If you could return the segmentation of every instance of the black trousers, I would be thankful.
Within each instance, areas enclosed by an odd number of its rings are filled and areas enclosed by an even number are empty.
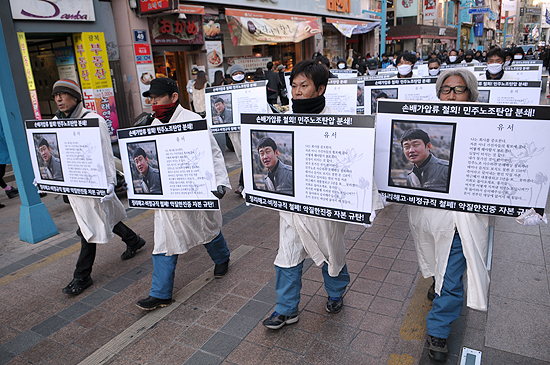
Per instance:
[[[76,233],[81,239],[81,250],[76,264],[76,268],[73,276],[80,279],[87,278],[91,273],[96,254],[97,244],[88,242],[84,238],[79,227]],[[122,222],[118,222],[113,229],[113,233],[121,237],[122,241],[126,243],[127,247],[131,248],[135,246],[139,243],[139,236]]]

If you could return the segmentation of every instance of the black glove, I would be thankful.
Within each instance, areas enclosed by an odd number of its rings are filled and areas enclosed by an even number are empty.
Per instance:
[[[224,196],[226,192],[226,190],[225,186],[219,185],[216,191],[212,191],[212,192],[218,199],[222,199]]]

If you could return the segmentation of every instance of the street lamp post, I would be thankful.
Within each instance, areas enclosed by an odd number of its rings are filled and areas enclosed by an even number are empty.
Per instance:
[[[376,15],[381,17],[381,26],[380,47],[380,57],[384,52],[385,54],[386,34],[386,28],[387,6],[387,0],[381,0],[381,12],[377,12],[368,10],[362,10],[362,13],[368,13]]]
[[[503,46],[506,47],[507,30],[508,19],[513,18],[511,17],[515,17],[515,15],[512,15],[505,18],[504,38]]]
[[[460,49],[461,29],[461,11],[468,8],[471,8],[471,4],[475,2],[471,0],[465,3],[464,6],[459,6],[457,21],[457,42],[456,49]],[[471,17],[470,13],[468,17]],[[468,6],[465,5],[470,5]]]

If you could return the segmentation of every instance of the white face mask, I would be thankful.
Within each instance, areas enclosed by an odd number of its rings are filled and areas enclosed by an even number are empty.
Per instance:
[[[524,57],[522,55],[518,54],[519,55],[514,55],[514,59],[516,60],[520,60]]]
[[[398,71],[400,75],[404,76],[408,75],[411,71],[412,69],[412,65],[404,64],[405,65],[401,65],[397,66]]]
[[[436,68],[438,69],[429,69],[429,72],[430,76],[437,76],[439,74],[440,68]]]
[[[449,56],[449,61],[451,62],[455,62],[457,60],[457,56]]]
[[[503,64],[499,63],[492,63],[487,65],[487,70],[488,70],[490,74],[494,75],[500,73],[502,70]]]
[[[345,69],[346,65],[343,63],[339,63],[338,65],[338,69]]]
[[[245,78],[244,74],[239,74],[232,76],[232,79],[237,82],[239,82],[241,81]]]
[[[509,61],[505,61],[504,66],[505,67],[509,66],[511,63],[510,59]]]
[[[371,70],[369,68],[368,72],[369,76],[375,76],[377,73],[377,69]]]

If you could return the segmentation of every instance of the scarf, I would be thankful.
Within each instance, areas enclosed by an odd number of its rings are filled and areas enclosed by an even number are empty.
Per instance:
[[[82,116],[82,112],[84,108],[83,103],[79,101],[76,106],[69,114],[65,114],[59,110],[55,113],[55,116],[59,119],[64,119],[79,118]]]
[[[292,99],[292,108],[294,113],[301,114],[305,113],[310,114],[319,114],[325,107],[325,97],[322,95],[317,97],[308,99]]]
[[[502,69],[501,72],[498,73],[497,76],[492,78],[490,73],[488,72],[490,71],[486,71],[486,80],[490,81],[491,80],[499,80],[503,77],[504,73],[504,69]]]
[[[177,107],[178,101],[175,102],[170,104],[160,105],[153,105],[153,110],[155,114],[155,117],[161,121],[163,123],[168,123],[174,112]]]

